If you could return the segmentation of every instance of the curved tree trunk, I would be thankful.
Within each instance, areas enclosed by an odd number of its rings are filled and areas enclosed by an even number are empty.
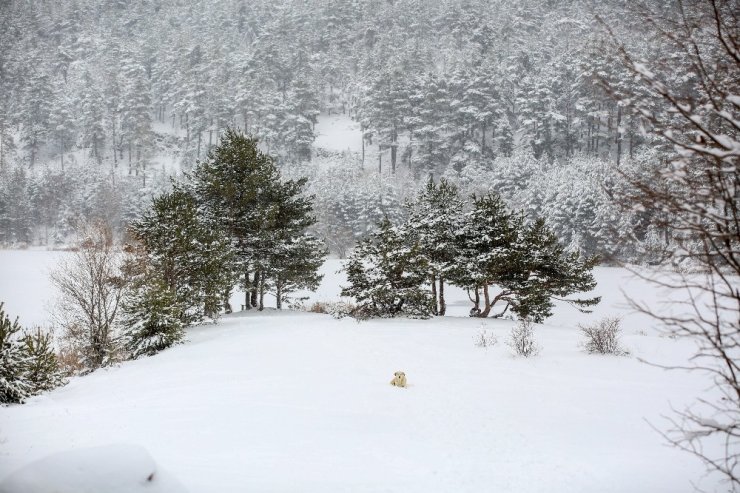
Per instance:
[[[487,283],[483,283],[484,306],[484,308],[477,317],[483,318],[487,318],[490,312],[491,308],[490,297],[489,292],[489,288]]]

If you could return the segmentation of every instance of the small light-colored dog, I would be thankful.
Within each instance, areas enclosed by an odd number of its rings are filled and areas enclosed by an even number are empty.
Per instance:
[[[399,387],[406,388],[407,385],[407,381],[405,373],[401,371],[398,371],[394,373],[394,377],[391,381],[390,384],[394,386]]]

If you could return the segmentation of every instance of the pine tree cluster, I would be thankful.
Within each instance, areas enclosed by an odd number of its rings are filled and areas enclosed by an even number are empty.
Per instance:
[[[21,403],[28,397],[50,390],[64,383],[64,377],[58,363],[53,349],[51,335],[39,329],[32,331],[24,331],[17,320],[12,321],[4,310],[2,301],[0,304],[0,404]]]
[[[425,318],[434,315],[444,315],[446,310],[444,291],[446,282],[467,290],[473,305],[470,315],[480,317],[503,317],[509,309],[521,319],[540,322],[551,315],[554,300],[565,301],[583,310],[599,302],[599,298],[568,298],[571,294],[591,291],[596,286],[591,271],[597,261],[595,257],[583,258],[576,252],[568,252],[542,219],[528,220],[523,213],[510,211],[499,196],[493,193],[472,197],[472,204],[467,204],[460,198],[456,187],[443,179],[437,184],[431,179],[414,201],[407,202],[408,220],[394,227],[388,219],[381,223],[379,231],[359,243],[346,265],[349,286],[343,288],[342,295],[354,297],[358,304],[354,314],[359,317],[391,317],[401,315]]]
[[[222,311],[231,312],[229,299],[236,284],[246,292],[244,309],[263,309],[265,293],[275,294],[277,309],[297,290],[316,288],[321,280],[318,270],[327,254],[323,244],[305,231],[315,223],[310,197],[304,196],[305,179],[283,180],[273,159],[259,149],[257,140],[234,130],[228,130],[220,144],[210,151],[205,160],[199,162],[184,184],[175,184],[173,190],[155,198],[151,206],[130,228],[131,241],[124,270],[131,285],[123,306],[128,349],[132,357],[154,353],[182,340],[185,326],[201,322],[206,318],[216,319]]]

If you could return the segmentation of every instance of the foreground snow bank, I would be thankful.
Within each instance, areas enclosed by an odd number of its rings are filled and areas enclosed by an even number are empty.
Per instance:
[[[707,382],[692,375],[664,371],[641,363],[634,357],[607,357],[584,354],[577,329],[537,325],[535,335],[544,350],[536,359],[514,358],[505,344],[512,322],[448,317],[430,320],[377,320],[360,323],[317,314],[271,312],[229,315],[216,325],[188,329],[189,342],[159,354],[73,380],[66,386],[30,400],[26,405],[0,408],[0,480],[14,470],[51,453],[115,442],[141,444],[192,492],[424,492],[674,492],[691,490],[690,481],[700,479],[704,468],[697,461],[666,446],[647,421],[659,425],[670,404],[680,407],[704,390]],[[683,362],[692,348],[679,341],[628,331],[623,342],[635,355],[663,363]],[[489,350],[476,347],[473,338],[484,329],[501,341]],[[408,390],[388,385],[395,370],[407,373]],[[109,470],[121,462],[109,455]]]
[[[127,445],[111,445],[81,449],[58,453],[36,461],[15,472],[0,483],[0,493],[102,493],[132,493],[143,491],[150,493],[182,493],[186,491],[182,485],[158,468],[151,456],[141,446]]]
[[[466,318],[471,305],[465,291],[448,287],[448,317],[426,320],[375,320],[361,323],[308,313],[264,311],[226,316],[219,324],[188,328],[188,342],[160,354],[73,379],[67,386],[31,399],[25,406],[0,407],[0,479],[7,491],[35,491],[8,485],[20,469],[57,452],[60,458],[77,456],[82,469],[118,478],[116,483],[88,491],[134,490],[155,463],[141,452],[85,453],[83,449],[115,443],[139,443],[192,492],[446,492],[692,492],[692,480],[706,491],[721,491],[722,487],[702,479],[703,467],[695,458],[671,449],[651,426],[665,428],[663,415],[713,391],[701,375],[665,371],[638,361],[682,366],[695,351],[693,344],[660,336],[654,321],[629,309],[626,295],[654,307],[672,306],[670,295],[616,268],[598,268],[595,272],[603,302],[589,315],[559,304],[553,317],[535,328],[535,337],[544,350],[535,359],[514,358],[505,344],[513,322]],[[0,283],[0,298],[23,323],[43,323],[45,301],[54,297],[45,272],[60,252],[0,252],[0,274],[13,282]],[[605,315],[622,317],[623,342],[631,357],[586,355],[577,325],[593,323]],[[337,300],[344,277],[340,261],[332,259],[323,266],[324,282],[306,303]],[[490,349],[477,348],[473,340],[484,330],[500,341]],[[388,384],[397,370],[407,373],[409,389],[398,389]],[[154,468],[162,486],[149,484],[146,491],[170,491],[159,467]],[[80,491],[95,474],[81,474],[70,491]],[[27,477],[55,477],[31,465]],[[238,307],[242,297],[236,293],[233,306]]]

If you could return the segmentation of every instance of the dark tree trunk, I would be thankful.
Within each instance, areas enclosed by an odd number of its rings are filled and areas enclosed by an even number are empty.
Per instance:
[[[600,112],[601,108],[601,104],[599,104],[598,109],[597,118],[597,122],[594,137],[594,151],[598,156],[599,144],[599,138],[601,123],[601,117]]]
[[[258,305],[258,289],[260,278],[260,273],[255,271],[253,278],[252,288],[251,295],[251,305],[255,307]]]
[[[251,293],[249,289],[250,280],[249,275],[249,271],[245,272],[245,301],[244,308],[245,310],[249,310],[253,307]]]
[[[438,309],[437,296],[436,281],[436,277],[433,273],[431,276],[431,288],[432,294],[434,301],[434,303],[432,311],[433,315],[438,315],[439,311]]]
[[[226,314],[230,314],[233,312],[231,304],[230,303],[231,291],[230,289],[223,293],[223,305],[224,311]]]
[[[489,291],[488,283],[484,283],[483,286],[484,304],[484,308],[478,316],[481,318],[487,318],[490,312],[491,308],[490,298]]]
[[[444,291],[444,278],[440,276],[439,281],[439,288],[438,292],[439,300],[439,315],[444,316],[446,312],[446,303]]]
[[[474,291],[474,297],[471,297],[469,289],[467,291],[468,296],[471,301],[474,305],[470,312],[469,316],[478,316],[480,313],[480,301],[479,286],[475,286]]]
[[[485,122],[484,121],[481,125],[482,134],[481,139],[481,151],[484,156],[486,153],[487,144],[486,139],[487,126]]]
[[[621,106],[618,106],[616,120],[616,153],[617,151],[616,160],[616,166],[619,167],[621,158],[622,140],[622,136],[620,128],[621,120]]]
[[[264,308],[264,304],[265,284],[265,275],[263,272],[260,276],[259,287],[259,305],[258,310],[263,312]]]
[[[397,129],[394,123],[394,127],[391,136],[391,174],[395,174],[396,167],[397,153]]]

